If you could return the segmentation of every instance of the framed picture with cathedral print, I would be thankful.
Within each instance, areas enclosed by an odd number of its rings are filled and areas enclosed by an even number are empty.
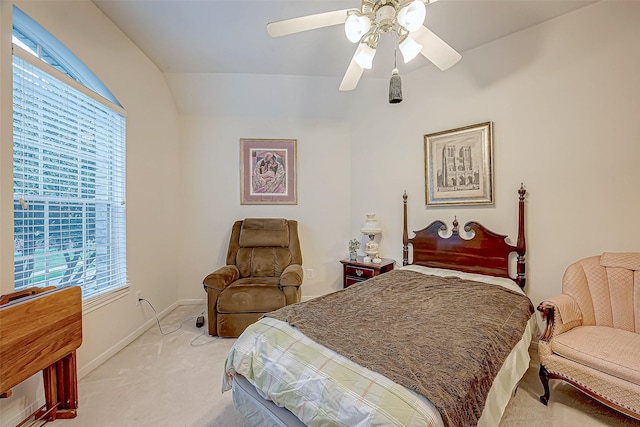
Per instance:
[[[427,206],[455,205],[484,205],[493,204],[492,129],[492,122],[486,122],[424,135],[426,200]]]
[[[278,204],[297,204],[296,171],[296,150],[297,140],[293,139],[240,139],[241,203],[242,205],[255,204],[271,205]]]

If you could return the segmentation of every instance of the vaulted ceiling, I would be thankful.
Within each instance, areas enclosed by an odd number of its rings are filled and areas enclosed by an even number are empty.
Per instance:
[[[265,28],[269,22],[340,9],[361,7],[358,0],[333,0],[257,1],[237,0],[229,1],[207,0],[94,0],[95,4],[165,73],[234,73],[342,77],[355,51],[355,46],[348,42],[341,25],[319,29],[272,39]],[[593,3],[593,0],[441,0],[427,6],[425,25],[464,56],[465,51]],[[393,66],[394,37],[387,33],[381,39],[372,70],[367,70],[363,76],[388,77]],[[410,63],[398,65],[402,74],[431,64],[420,55]]]

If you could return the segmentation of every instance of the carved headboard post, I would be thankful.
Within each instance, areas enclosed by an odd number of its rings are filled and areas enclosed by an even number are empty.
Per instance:
[[[519,196],[518,227],[517,254],[518,254],[517,261],[517,276],[516,281],[521,289],[524,289],[526,280],[525,275],[525,255],[526,251],[525,228],[525,200],[526,190],[521,182],[521,186],[518,192]]]
[[[407,214],[407,195],[405,189],[403,196],[403,254],[403,266],[406,266],[408,263],[408,247]]]

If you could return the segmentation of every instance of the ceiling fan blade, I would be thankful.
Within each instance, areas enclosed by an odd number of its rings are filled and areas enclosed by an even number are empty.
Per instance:
[[[267,30],[270,36],[277,37],[314,29],[341,24],[345,22],[347,18],[347,12],[355,9],[345,9],[294,18],[270,23],[267,26]]]
[[[357,86],[360,79],[364,71],[364,70],[355,60],[355,54],[351,61],[344,76],[339,89],[341,91],[349,91],[354,90]]]
[[[422,45],[423,47],[420,53],[428,59],[442,71],[446,70],[458,62],[462,56],[430,30],[424,26],[411,33],[411,37],[418,43]]]

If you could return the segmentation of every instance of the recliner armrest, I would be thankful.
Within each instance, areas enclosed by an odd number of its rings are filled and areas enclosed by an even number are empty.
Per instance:
[[[555,336],[568,331],[578,326],[582,325],[582,313],[576,301],[571,296],[563,294],[553,297],[541,302],[537,309],[541,312],[543,320],[546,320],[546,328],[539,340],[548,342]]]
[[[239,272],[238,268],[234,265],[227,265],[222,267],[207,275],[203,281],[204,288],[211,288],[216,289],[220,291],[224,290],[226,287],[239,278]]]
[[[285,268],[280,277],[280,287],[287,286],[301,286],[303,279],[303,270],[301,265],[297,264],[291,264]]]

